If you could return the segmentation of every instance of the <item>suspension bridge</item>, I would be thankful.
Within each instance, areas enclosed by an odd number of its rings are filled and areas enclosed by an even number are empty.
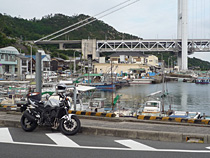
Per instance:
[[[206,35],[204,30],[205,25],[203,24],[206,18],[207,11],[205,7],[207,3],[206,0],[199,0],[200,4],[197,0],[192,0],[190,3],[191,10],[189,11],[189,0],[178,0],[177,23],[177,39],[148,39],[126,40],[97,40],[93,39],[73,40],[54,40],[61,36],[71,32],[95,21],[96,20],[95,16],[102,15],[98,19],[113,13],[117,11],[135,3],[140,0],[133,1],[131,0],[127,0],[94,16],[81,21],[63,29],[35,41],[36,44],[58,44],[60,49],[65,49],[65,46],[69,45],[80,44],[82,53],[84,59],[87,59],[90,54],[94,60],[99,57],[101,52],[108,52],[127,51],[134,52],[132,51],[151,52],[173,52],[177,54],[177,63],[181,70],[188,70],[188,54],[191,54],[195,52],[210,52],[210,38],[208,39],[208,34]],[[198,3],[200,5],[201,15],[200,20],[201,21],[200,34],[197,29],[198,23],[192,20],[189,26],[188,14],[191,13],[191,16],[198,18],[197,12],[198,12]],[[199,38],[197,39],[193,37],[198,37],[199,33],[203,38]],[[192,30],[190,35],[189,32],[189,28]],[[191,39],[187,38],[191,35]],[[210,31],[209,35],[210,36]]]

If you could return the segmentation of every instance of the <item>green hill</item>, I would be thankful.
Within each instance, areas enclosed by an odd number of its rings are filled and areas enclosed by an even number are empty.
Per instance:
[[[10,37],[19,38],[25,41],[28,40],[35,40],[59,30],[76,23],[82,20],[89,18],[89,16],[81,14],[82,15],[72,16],[68,16],[60,14],[51,15],[45,16],[41,19],[35,19],[35,18],[30,20],[22,19],[23,18],[12,17],[8,15],[4,15],[0,14],[0,31],[4,33],[5,35]],[[106,39],[139,39],[139,37],[124,33],[121,33],[116,30],[112,27],[106,24],[102,21],[101,20],[97,20],[68,34],[60,38],[64,39],[77,40],[90,38],[91,39],[99,39],[97,40]],[[89,21],[92,20],[91,18]]]
[[[205,70],[210,70],[210,62],[205,61],[198,59],[194,57],[192,58],[188,58],[188,67],[192,69]]]
[[[3,47],[10,46],[10,45],[14,46],[22,52],[27,54],[30,50],[30,47],[26,45],[23,41],[32,40],[37,40],[41,38],[54,32],[76,23],[82,20],[89,18],[89,16],[81,14],[80,15],[68,16],[60,14],[50,15],[45,16],[41,19],[31,19],[29,20],[21,18],[14,17],[4,14],[4,15],[0,13],[0,48]],[[117,39],[139,39],[140,37],[124,33],[119,32],[112,27],[100,20],[97,20],[92,23],[87,25],[59,38],[60,39],[78,40],[83,39],[89,39],[87,38],[101,40],[106,39],[110,40]],[[210,70],[210,63],[199,59],[193,58],[189,58],[188,63],[189,67],[195,68],[199,68],[203,70]],[[65,58],[66,55],[70,56],[74,55],[72,51],[65,52],[61,51],[58,51],[56,47],[51,46],[50,50],[52,57],[57,56],[60,52],[59,56]],[[167,61],[169,56],[173,56],[170,53],[163,56],[164,60]],[[173,61],[175,61],[177,57],[173,57]],[[36,52],[35,48],[32,52]],[[79,56],[78,52],[75,56]],[[160,55],[155,54],[160,58]]]

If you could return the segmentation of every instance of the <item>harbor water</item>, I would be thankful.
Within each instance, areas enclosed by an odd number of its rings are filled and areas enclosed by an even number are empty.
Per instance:
[[[177,82],[170,82],[166,84],[165,85],[166,91],[168,91],[170,97],[164,101],[165,105],[165,110],[169,110],[169,105],[171,105],[172,110],[184,111],[195,112],[201,112],[201,114],[205,113],[206,115],[210,115],[210,85],[206,84],[206,85],[197,84],[193,83]],[[123,96],[121,96],[119,105],[123,107],[125,106],[131,108],[135,109],[134,110],[143,108],[144,102],[148,99],[148,95],[157,91],[161,91],[163,88],[162,84],[144,84],[142,85],[137,85],[125,87],[123,87],[112,92],[113,91],[100,91],[101,95],[101,97],[107,98],[108,101],[111,105],[112,101],[112,97],[113,99],[118,94]]]

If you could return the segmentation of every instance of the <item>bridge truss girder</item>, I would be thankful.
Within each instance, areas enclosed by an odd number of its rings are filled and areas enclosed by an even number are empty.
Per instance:
[[[97,52],[108,52],[127,51],[133,51],[152,52],[170,52],[181,52],[182,48],[182,44],[181,40],[163,40],[160,39],[156,40],[98,40],[96,45]],[[210,52],[210,39],[196,39],[190,40],[189,38],[188,43],[188,51],[189,53],[198,52]]]

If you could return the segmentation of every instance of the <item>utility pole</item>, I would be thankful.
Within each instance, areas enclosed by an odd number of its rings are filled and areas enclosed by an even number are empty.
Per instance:
[[[37,52],[36,55],[36,91],[40,93],[39,96],[39,100],[41,100],[41,99],[42,87],[41,89],[42,85],[42,78],[41,63],[41,53]]]
[[[33,60],[32,55],[32,45],[30,45],[31,49],[31,66],[30,64],[31,70],[30,69],[31,73],[31,80],[32,78],[32,65],[33,61],[32,58]]]

